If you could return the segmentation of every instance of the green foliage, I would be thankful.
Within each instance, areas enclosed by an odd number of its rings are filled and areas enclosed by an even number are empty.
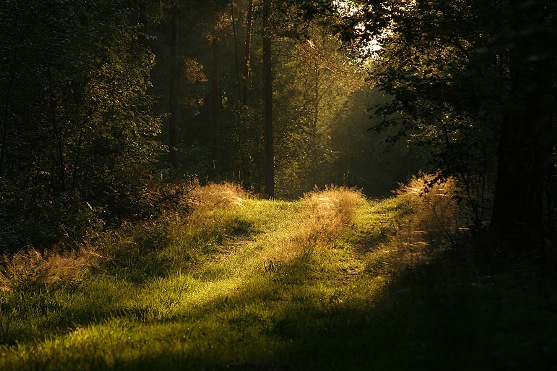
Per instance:
[[[333,26],[365,65],[371,66],[371,82],[393,100],[378,105],[375,114],[384,118],[373,126],[379,132],[394,126],[393,141],[409,136],[410,142],[426,148],[432,165],[440,174],[441,179],[455,176],[464,190],[463,198],[473,206],[475,228],[482,228],[484,210],[494,210],[490,228],[502,234],[522,234],[515,246],[539,246],[546,243],[541,236],[544,228],[554,230],[554,217],[544,217],[555,212],[541,201],[554,168],[555,159],[551,137],[553,132],[555,108],[546,102],[555,102],[555,48],[542,42],[555,33],[555,8],[545,0],[506,2],[488,2],[472,0],[453,2],[416,1],[405,2],[379,1],[353,1],[351,7],[338,5],[337,20]]]
[[[0,49],[5,58],[1,59],[0,89],[2,96],[0,167],[2,198],[0,202],[0,218],[3,226],[0,238],[2,251],[16,250],[30,244],[45,248],[62,239],[75,243],[91,228],[105,220],[130,213],[133,204],[137,202],[139,188],[160,153],[160,146],[154,139],[160,130],[158,118],[150,112],[151,100],[147,91],[150,85],[150,71],[154,63],[153,55],[139,42],[140,28],[134,25],[133,1],[111,2],[75,2],[30,1],[3,3],[1,11],[2,20]]]
[[[381,144],[381,136],[366,132],[370,125],[367,108],[383,98],[380,94],[366,96],[365,72],[346,56],[341,44],[319,21],[307,22],[302,17],[309,8],[303,3],[275,1],[273,5],[273,88],[276,188],[278,197],[297,198],[317,185],[321,187],[333,183],[364,188],[367,195],[386,195],[408,176],[407,150],[398,148],[385,155],[389,148]],[[199,178],[213,181],[234,180],[258,194],[263,191],[263,106],[261,98],[262,80],[261,10],[256,6],[254,26],[249,64],[250,77],[246,93],[242,92],[247,79],[244,75],[246,23],[248,1],[242,0],[222,7],[212,2],[178,13],[179,23],[178,55],[186,67],[179,70],[179,108],[175,115],[178,123],[178,169],[172,169],[173,174],[196,174]],[[152,27],[158,39],[152,41],[158,57],[153,80],[156,93],[161,96],[157,109],[163,112],[168,110],[167,104],[169,71],[168,50],[170,42],[168,19]],[[382,167],[390,169],[387,174]]]
[[[466,182],[480,184],[492,184],[496,155],[493,143],[496,139],[501,110],[492,100],[486,100],[486,95],[505,95],[499,77],[494,74],[498,67],[480,57],[470,60],[472,51],[484,42],[481,32],[477,29],[472,32],[463,28],[472,27],[471,15],[467,12],[464,4],[436,4],[424,2],[417,2],[407,8],[402,7],[391,14],[380,12],[375,16],[393,20],[392,36],[380,40],[382,48],[377,53],[372,73],[375,83],[386,93],[393,97],[393,101],[379,107],[375,113],[385,118],[382,123],[375,125],[375,130],[382,130],[389,125],[398,125],[400,129],[392,139],[396,140],[410,134],[413,143],[427,147],[431,154],[432,164],[446,176],[456,176]],[[369,36],[376,37],[382,32],[382,28],[370,23]],[[388,27],[383,23],[383,31]]]
[[[382,195],[393,189],[398,181],[403,181],[408,170],[403,156],[398,153],[393,156],[385,155],[389,148],[381,144],[380,136],[370,134],[367,130],[371,124],[366,108],[384,99],[380,94],[367,95],[365,91],[365,72],[348,59],[340,49],[341,45],[337,39],[329,35],[314,23],[304,29],[305,38],[283,38],[276,48],[282,63],[275,68],[275,136],[277,192],[282,196],[291,197],[299,196],[316,186],[322,187],[331,183],[362,187],[369,195]],[[395,163],[384,167],[400,170],[377,177],[374,173],[386,158]]]

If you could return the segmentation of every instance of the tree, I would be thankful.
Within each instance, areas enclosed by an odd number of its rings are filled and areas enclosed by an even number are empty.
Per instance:
[[[169,80],[168,107],[169,108],[168,129],[169,164],[174,169],[178,167],[177,152],[177,135],[178,105],[178,89],[179,75],[178,44],[179,6],[177,0],[172,0],[169,10],[170,24],[170,40],[169,53],[170,57]]]
[[[156,65],[152,74],[153,94],[158,97],[154,111],[166,118],[161,139],[168,145],[168,158],[164,165],[171,169],[170,175],[174,178],[196,174],[201,176],[215,171],[214,165],[219,162],[213,158],[219,153],[218,134],[221,88],[221,45],[222,39],[220,32],[223,27],[222,14],[229,10],[230,2],[225,0],[210,0],[202,3],[191,1],[166,0],[154,2],[150,10],[152,15],[146,31],[152,35],[148,43],[156,56]]]
[[[263,49],[264,99],[265,108],[264,113],[265,158],[265,191],[267,196],[271,198],[275,196],[274,146],[273,123],[273,115],[272,111],[273,105],[273,87],[272,64],[272,38],[270,26],[271,10],[271,0],[264,0],[263,5]]]
[[[378,130],[395,124],[401,128],[398,137],[410,134],[420,143],[428,146],[435,153],[436,163],[443,176],[457,176],[475,204],[477,228],[481,227],[481,213],[484,208],[477,198],[489,187],[494,196],[491,230],[507,240],[507,246],[524,252],[541,251],[547,238],[547,215],[553,212],[545,203],[544,189],[550,183],[555,163],[553,129],[555,114],[555,47],[547,43],[555,34],[555,4],[546,0],[527,1],[515,0],[488,2],[473,0],[442,2],[416,1],[357,1],[354,8],[340,13],[341,25],[335,25],[346,41],[357,43],[360,52],[366,52],[376,66],[373,79],[380,88],[393,98],[376,112],[386,118]],[[494,167],[497,178],[496,182],[478,175]],[[475,180],[479,190],[475,196],[471,191]],[[375,44],[382,46],[379,50],[371,48]]]
[[[130,213],[131,206],[138,203],[142,180],[147,178],[161,148],[154,140],[160,129],[159,120],[150,111],[152,101],[148,93],[150,71],[154,63],[153,56],[140,41],[141,28],[131,25],[139,23],[135,0],[116,2],[69,2],[47,1],[3,2],[0,14],[2,18],[0,49],[3,57],[0,61],[0,89],[3,99],[0,184],[2,198],[0,202],[0,219],[3,227],[0,233],[0,245],[3,250],[13,250],[28,244],[46,246],[63,238],[77,241],[92,224]]]
[[[247,7],[246,23],[245,32],[245,42],[244,46],[245,48],[243,68],[242,86],[241,95],[240,97],[243,105],[248,105],[248,100],[249,90],[251,78],[251,64],[252,42],[253,14],[253,0],[248,0]]]
[[[275,95],[276,115],[275,122],[276,148],[277,188],[282,195],[297,196],[317,186],[323,186],[333,182],[342,183],[344,170],[338,167],[340,157],[352,149],[363,149],[357,145],[345,147],[338,146],[338,133],[353,124],[357,127],[362,119],[364,127],[359,127],[357,136],[366,137],[369,124],[366,111],[353,122],[346,119],[352,115],[348,107],[357,110],[356,104],[372,104],[367,101],[351,100],[356,91],[365,85],[364,72],[350,61],[339,49],[341,45],[337,39],[326,33],[316,25],[311,26],[307,25],[302,37],[285,36],[277,38],[275,54],[280,61],[275,68]]]
[[[508,100],[507,109],[502,118],[499,146],[498,169],[491,229],[500,235],[507,234],[513,241],[513,246],[522,251],[529,251],[533,247],[545,255],[546,242],[555,237],[551,233],[555,229],[553,211],[548,204],[544,205],[547,188],[555,174],[555,144],[554,129],[556,114],[555,85],[557,81],[555,57],[556,53],[555,45],[549,45],[548,40],[557,35],[555,24],[556,9],[554,4],[544,0],[527,2],[510,0],[504,9],[512,16],[505,22],[505,28],[512,31],[512,36],[507,37],[501,33],[497,34],[496,48],[504,48],[507,60],[508,90]]]

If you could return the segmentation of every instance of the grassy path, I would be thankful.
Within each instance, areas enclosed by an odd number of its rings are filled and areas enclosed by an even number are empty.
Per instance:
[[[337,362],[346,362],[338,352],[349,351],[353,331],[359,327],[365,311],[384,286],[387,279],[367,271],[373,240],[380,241],[385,230],[377,227],[395,217],[396,204],[386,206],[365,200],[352,193],[333,193],[295,202],[269,201],[246,199],[234,207],[206,211],[216,224],[235,225],[233,232],[221,240],[217,249],[192,263],[184,264],[181,258],[183,244],[178,239],[157,254],[161,261],[175,260],[164,273],[132,280],[128,270],[115,268],[90,275],[76,289],[55,288],[38,292],[4,292],[2,299],[2,325],[0,333],[6,340],[17,341],[17,345],[4,345],[1,349],[0,369],[174,369],[178,367],[196,369],[217,369],[231,367],[262,369],[289,369],[293,367],[334,367]]]
[[[258,200],[234,196],[226,205],[203,206],[185,219],[169,214],[163,223],[142,228],[112,241],[110,259],[76,285],[23,288],[0,292],[0,370],[191,370],[351,370],[540,369],[557,363],[557,341],[555,335],[557,320],[534,293],[514,290],[511,296],[494,284],[480,285],[467,281],[452,267],[447,276],[447,266],[430,260],[427,264],[405,263],[412,255],[399,248],[389,239],[408,211],[400,200],[370,201],[351,191],[333,190],[312,194],[296,202]]]

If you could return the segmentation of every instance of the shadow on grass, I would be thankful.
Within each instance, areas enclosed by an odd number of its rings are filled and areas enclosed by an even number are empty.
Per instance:
[[[464,276],[448,277],[447,273],[459,274],[453,268],[448,273],[445,258],[440,256],[438,260],[409,268],[390,280],[377,297],[348,301],[326,309],[310,304],[287,308],[282,319],[275,324],[274,333],[290,341],[283,354],[298,369],[352,369],[489,370],[557,369],[557,316],[547,307],[542,293],[534,287],[520,283],[519,287],[509,288],[510,276],[504,286],[493,282],[481,285],[475,284]]]
[[[101,318],[90,318],[90,323],[105,326],[95,335],[74,344],[70,355],[61,353],[48,361],[55,370],[71,365],[92,369],[136,369],[169,370],[179,369],[214,370],[453,370],[541,370],[557,368],[557,316],[547,308],[540,292],[530,285],[508,285],[512,278],[507,278],[504,286],[489,280],[480,285],[467,278],[453,257],[440,256],[436,260],[406,268],[385,281],[365,272],[348,280],[341,272],[337,277],[325,277],[311,260],[295,259],[273,271],[266,271],[252,277],[236,289],[191,310],[163,320],[145,320],[145,313],[123,306],[120,312],[102,313]],[[44,359],[38,358],[29,367],[49,367]]]
[[[220,363],[214,352],[198,358],[199,364],[211,369],[234,369],[281,370],[285,369],[338,370],[343,369],[366,370],[370,369],[389,370],[413,369],[428,370],[494,370],[555,369],[557,365],[557,316],[549,310],[540,292],[528,285],[511,288],[493,283],[475,284],[455,270],[448,271],[459,277],[448,277],[445,257],[404,270],[380,290],[370,288],[368,297],[358,288],[359,294],[351,298],[348,284],[346,295],[338,297],[330,293],[319,292],[319,275],[313,274],[311,265],[297,260],[267,278],[265,285],[249,285],[227,299],[226,310],[235,311],[235,315],[228,317],[222,331],[237,331],[244,340],[237,343],[227,341],[227,352],[242,354],[238,359],[223,357]],[[254,311],[252,306],[258,304],[262,307]],[[152,361],[155,365],[161,358],[155,357]],[[360,282],[354,284],[366,284],[363,276]],[[207,308],[219,308],[211,303]],[[247,353],[241,349],[251,347]]]

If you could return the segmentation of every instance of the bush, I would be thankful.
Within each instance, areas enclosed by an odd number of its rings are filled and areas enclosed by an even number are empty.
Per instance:
[[[227,239],[240,234],[249,233],[252,229],[252,221],[237,214],[236,210],[248,196],[239,186],[231,183],[201,185],[195,180],[178,183],[150,183],[144,192],[150,213],[149,219],[126,222],[116,232],[104,234],[97,243],[105,247],[104,254],[108,263],[119,272],[125,272],[126,277],[137,283],[150,276],[163,276],[174,270],[180,270],[198,261],[209,254],[221,250]]]
[[[418,177],[414,176],[407,184],[401,186],[396,192],[397,196],[409,204],[413,212],[413,216],[409,218],[407,227],[415,235],[427,235],[430,240],[441,239],[453,243],[469,231],[468,227],[472,218],[469,208],[457,197],[459,188],[456,180],[452,178],[440,180],[438,176],[430,174],[422,174]]]

